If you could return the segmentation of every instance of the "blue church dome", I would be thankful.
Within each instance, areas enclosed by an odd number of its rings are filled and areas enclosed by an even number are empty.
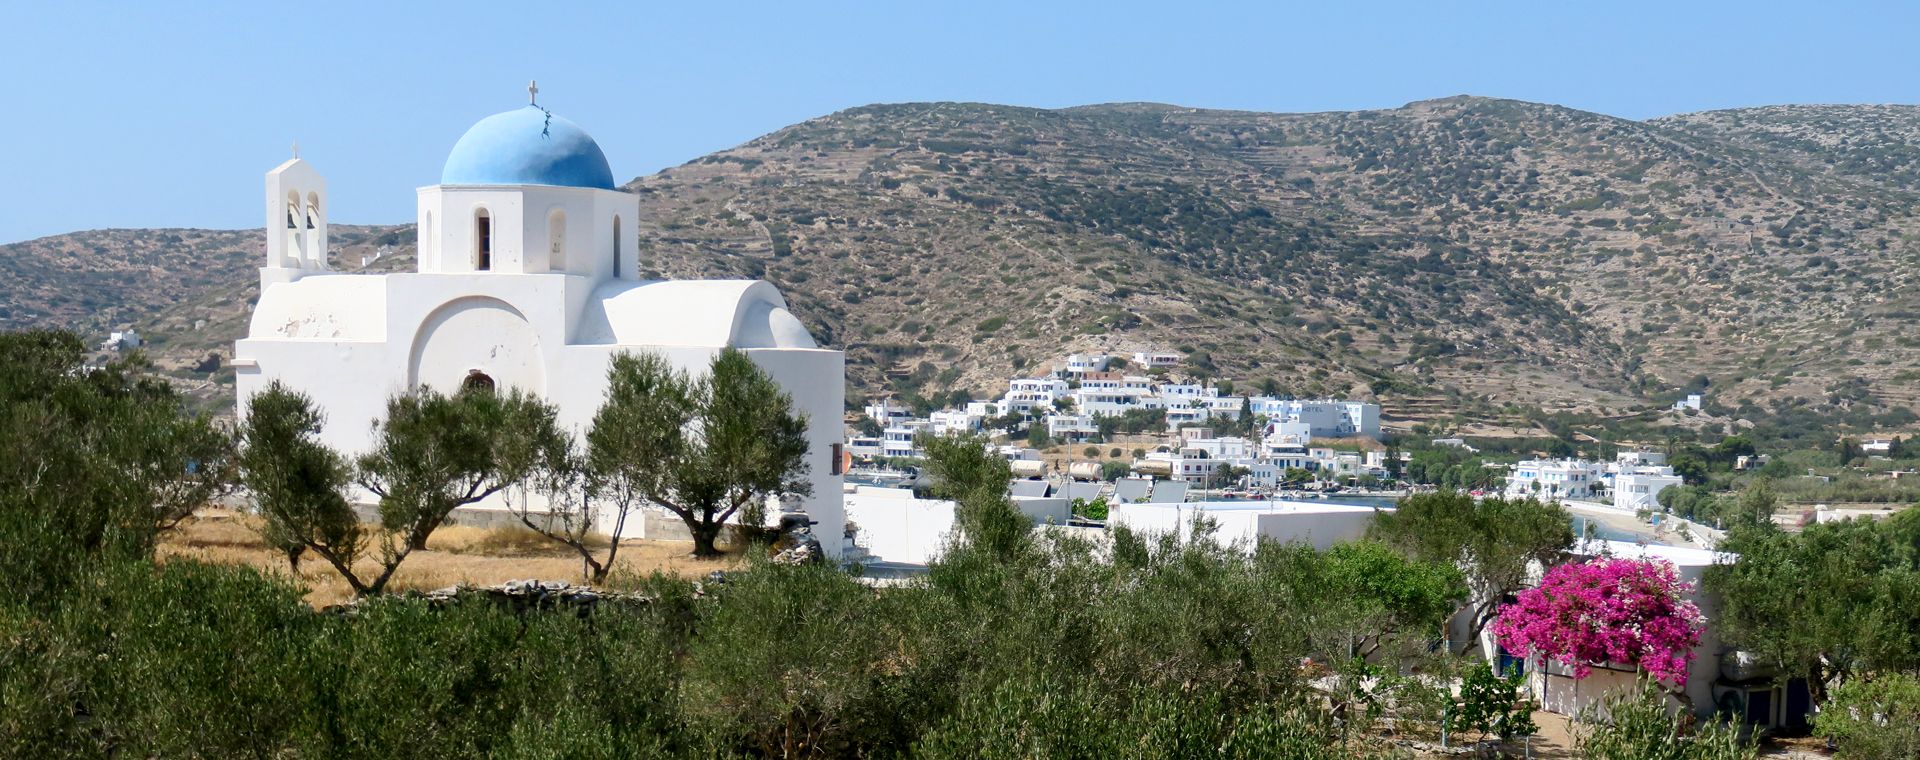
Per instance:
[[[615,189],[614,179],[606,157],[595,141],[573,122],[531,105],[485,118],[474,125],[455,144],[442,170],[441,185],[539,185]]]

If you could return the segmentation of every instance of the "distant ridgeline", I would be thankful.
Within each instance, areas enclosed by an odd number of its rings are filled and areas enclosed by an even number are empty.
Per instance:
[[[1387,416],[1420,420],[1453,416],[1532,427],[1521,409],[1574,410],[1614,417],[1668,406],[1683,388],[1711,385],[1707,417],[1873,425],[1920,402],[1920,289],[1914,281],[1920,195],[1920,108],[1891,106],[1776,107],[1684,115],[1638,122],[1548,105],[1461,96],[1366,113],[1262,114],[1129,103],[1054,110],[948,103],[868,106],[817,118],[623,186],[638,195],[641,276],[765,278],[786,292],[795,314],[823,344],[847,351],[852,396],[888,391],[944,400],[959,391],[981,392],[1075,350],[1156,350],[1182,355],[1182,373],[1273,383],[1297,397],[1377,395]],[[153,340],[148,350],[195,395],[229,394],[227,370],[195,371],[244,333],[259,231],[117,230],[77,233],[10,245],[0,252],[0,325],[77,324],[99,334],[129,326]],[[412,266],[411,227],[333,227],[334,266],[383,270]]]

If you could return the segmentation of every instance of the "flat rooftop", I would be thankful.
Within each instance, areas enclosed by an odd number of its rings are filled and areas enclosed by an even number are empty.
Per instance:
[[[1128,507],[1153,507],[1167,509],[1176,508],[1214,512],[1316,513],[1321,514],[1352,513],[1372,513],[1378,510],[1393,511],[1388,507],[1379,507],[1312,501],[1282,500],[1262,501],[1208,501],[1186,502],[1152,502],[1137,504],[1117,505]]]
[[[1729,562],[1735,559],[1735,555],[1703,549],[1655,544],[1644,544],[1612,540],[1599,540],[1575,543],[1574,554],[1593,556],[1603,553],[1618,558],[1664,560],[1678,567],[1694,567],[1707,566],[1720,562]]]

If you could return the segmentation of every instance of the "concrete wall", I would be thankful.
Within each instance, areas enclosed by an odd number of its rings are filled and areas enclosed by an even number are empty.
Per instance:
[[[691,533],[679,517],[662,509],[651,508],[630,512],[621,537],[628,540],[641,539],[669,541],[692,541]],[[485,529],[525,527],[518,516],[504,508],[471,506],[457,509],[446,520],[447,525],[474,527]],[[378,520],[376,508],[370,503],[355,506],[362,520],[371,522]],[[722,541],[730,540],[733,528],[730,526],[722,530]],[[611,528],[610,520],[602,523]],[[536,524],[543,518],[535,516]]]
[[[858,525],[859,531],[856,541],[877,559],[908,564],[927,564],[939,555],[953,529],[955,504],[951,501],[914,498],[910,489],[901,489],[860,486],[845,496],[846,518]]]
[[[1217,524],[1215,538],[1223,544],[1244,543],[1250,547],[1259,537],[1280,542],[1301,542],[1323,551],[1336,543],[1358,540],[1363,537],[1375,514],[1375,509],[1365,507],[1272,501],[1268,507],[1246,502],[1217,503],[1190,503],[1117,504],[1110,513],[1109,525],[1125,525],[1136,532],[1152,534],[1175,532],[1184,539],[1191,538],[1193,518],[1202,513]]]
[[[915,499],[910,489],[859,486],[844,498],[847,518],[859,526],[857,543],[876,559],[892,562],[923,565],[938,559],[954,530],[956,505],[951,500]],[[1013,505],[1037,525],[1065,525],[1071,512],[1069,499],[1055,497],[1014,497]]]

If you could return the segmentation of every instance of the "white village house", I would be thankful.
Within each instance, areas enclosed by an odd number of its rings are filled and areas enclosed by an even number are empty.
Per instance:
[[[1521,461],[1514,465],[1513,473],[1507,482],[1507,495],[1518,498],[1535,497],[1550,501],[1592,499],[1595,494],[1595,485],[1605,485],[1602,479],[1604,468],[1596,463],[1575,459],[1530,460]]]
[[[418,271],[392,274],[341,274],[330,270],[327,245],[328,201],[325,181],[308,162],[295,157],[266,174],[267,247],[260,294],[247,336],[234,347],[240,413],[251,396],[276,380],[310,395],[326,415],[322,441],[349,456],[368,450],[389,396],[426,385],[445,392],[467,387],[523,389],[557,405],[561,425],[582,432],[603,400],[608,362],[619,352],[658,352],[678,367],[701,374],[722,347],[737,347],[783,386],[810,420],[808,466],[813,489],[796,504],[817,522],[816,533],[838,538],[844,522],[839,456],[845,363],[842,352],[819,348],[773,285],[755,280],[642,281],[637,197],[619,190],[601,148],[579,127],[533,103],[476,122],[454,145],[437,184],[417,189]],[[841,541],[828,540],[823,547],[837,556]]]
[[[1660,511],[1659,494],[1666,489],[1683,485],[1684,481],[1666,463],[1665,455],[1660,452],[1620,452],[1607,472],[1615,508],[1632,511]]]

